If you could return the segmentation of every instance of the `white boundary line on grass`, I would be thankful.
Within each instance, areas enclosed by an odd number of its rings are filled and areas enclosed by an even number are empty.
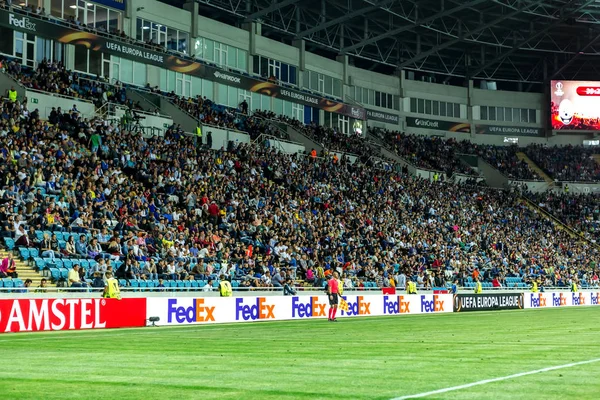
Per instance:
[[[498,382],[521,377],[535,374],[557,370],[582,365],[593,363],[600,362],[600,358],[572,363],[529,371],[506,376],[478,381],[467,384],[445,388],[427,392],[412,395],[397,397],[390,400],[405,400],[425,397],[438,394],[470,388],[475,386],[484,385],[490,383]]]

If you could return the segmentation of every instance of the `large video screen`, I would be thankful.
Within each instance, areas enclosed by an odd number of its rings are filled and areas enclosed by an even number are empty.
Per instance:
[[[557,130],[600,130],[600,82],[596,81],[551,81],[551,117],[552,129]]]

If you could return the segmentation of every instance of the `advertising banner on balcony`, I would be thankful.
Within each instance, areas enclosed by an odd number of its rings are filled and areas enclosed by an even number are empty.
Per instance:
[[[471,128],[470,124],[466,123],[446,121],[442,120],[437,120],[428,118],[410,117],[406,117],[406,121],[407,127],[435,130],[444,131],[457,132],[471,133]]]
[[[376,121],[381,122],[398,125],[400,120],[399,114],[394,114],[390,113],[366,109],[367,120],[372,121]]]
[[[478,134],[506,135],[525,136],[543,136],[544,132],[543,128],[529,127],[506,126],[496,125],[486,125],[477,124],[475,127],[475,132]]]
[[[362,120],[366,119],[366,113],[364,108],[343,103],[300,91],[280,86],[276,83],[263,81],[239,74],[203,64],[197,61],[185,59],[161,51],[155,47],[144,47],[86,31],[76,30],[66,26],[5,10],[0,10],[0,25],[22,32],[31,33],[47,39],[52,39],[62,43],[78,46],[84,46],[92,51],[98,51],[132,60],[138,62],[153,65],[177,72],[210,80],[264,95],[325,110],[331,112]]]

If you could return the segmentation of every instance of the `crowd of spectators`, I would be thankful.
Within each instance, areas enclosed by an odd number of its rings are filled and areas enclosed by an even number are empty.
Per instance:
[[[352,132],[348,134],[342,133],[340,129],[336,127],[326,127],[313,122],[309,124],[305,124],[297,119],[282,115],[278,115],[271,111],[256,111],[255,114],[263,118],[280,122],[291,126],[320,145],[329,152],[337,152],[360,156],[361,157],[367,157],[379,153],[371,151],[374,144],[369,142],[362,131],[358,132]]]
[[[527,155],[543,170],[552,178],[559,181],[600,181],[600,164],[594,160],[593,155],[599,151],[592,148],[581,146],[553,146],[531,145],[526,148]]]
[[[527,193],[526,196],[533,201],[540,207],[553,215],[587,239],[600,244],[600,194],[596,193],[582,194],[574,194],[550,191],[551,192],[533,193]]]
[[[470,175],[476,175],[476,172],[470,167],[459,159],[458,154],[465,150],[456,140],[452,139],[447,140],[440,137],[412,135],[397,131],[392,131],[379,128],[369,129],[369,133],[377,137],[385,143],[387,147],[410,163],[420,168],[442,171],[451,176],[455,173]]]
[[[114,267],[117,277],[125,279],[218,279],[222,274],[247,287],[281,286],[289,279],[318,287],[333,270],[339,270],[347,287],[363,286],[370,282],[379,287],[399,284],[407,278],[415,279],[421,288],[456,278],[461,282],[479,273],[484,280],[503,282],[509,276],[539,276],[553,285],[567,285],[571,279],[585,280],[594,274],[596,250],[576,242],[544,218],[531,211],[508,192],[440,182],[430,183],[396,172],[377,169],[362,164],[301,157],[258,146],[239,145],[227,150],[211,151],[194,145],[193,140],[169,129],[163,137],[147,138],[96,119],[50,125],[23,113],[23,104],[2,102],[4,131],[0,136],[0,218],[3,236],[12,237],[18,246],[37,247],[55,257],[95,258],[94,269],[77,273],[88,278]],[[71,235],[63,247],[56,237],[37,239],[35,230]]]
[[[118,82],[114,85],[109,84],[106,80],[98,76],[94,79],[82,77],[79,73],[69,70],[60,62],[43,59],[35,69],[22,66],[22,64],[12,59],[3,59],[1,63],[6,73],[21,83],[25,88],[92,101],[98,107],[108,102],[126,104],[136,108],[126,97],[125,87]]]

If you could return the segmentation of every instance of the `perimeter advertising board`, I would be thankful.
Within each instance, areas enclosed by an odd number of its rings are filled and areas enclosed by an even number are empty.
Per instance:
[[[158,325],[176,325],[243,322],[327,318],[330,306],[326,295],[316,295],[314,296],[294,296],[280,297],[274,296],[256,297],[250,296],[226,298],[215,297],[193,298],[187,297],[165,298],[147,298],[147,317],[159,317]],[[342,296],[348,303],[348,311],[338,310],[337,318],[413,314],[443,313],[452,312],[452,296],[427,294],[419,295],[370,295],[366,294]]]
[[[38,298],[34,299],[0,299],[0,333],[11,332],[46,331],[92,329],[108,328],[141,327],[145,325],[146,313],[146,298],[126,298],[121,300],[113,299],[89,298]]]

